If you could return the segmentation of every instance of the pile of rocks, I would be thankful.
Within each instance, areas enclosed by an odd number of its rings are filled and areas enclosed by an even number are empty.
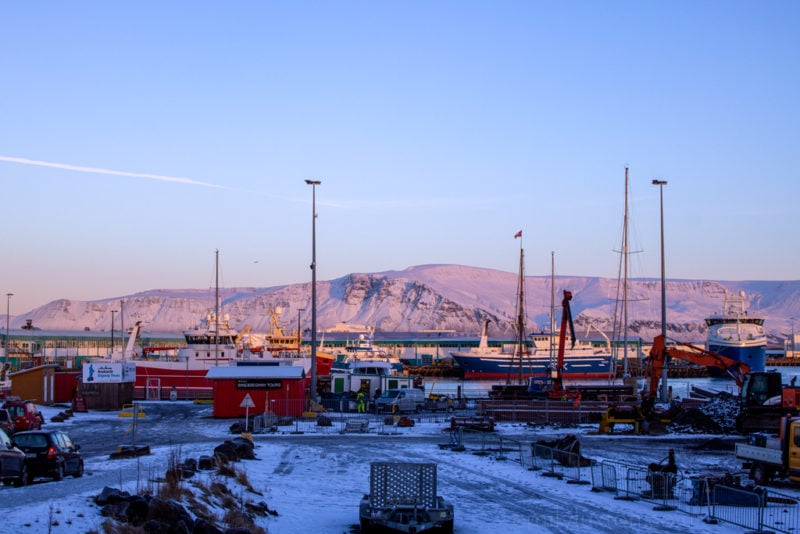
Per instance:
[[[190,458],[168,468],[164,478],[164,484],[159,491],[144,491],[138,495],[107,486],[94,499],[95,504],[101,508],[101,515],[119,523],[138,528],[147,533],[206,534],[240,534],[266,532],[260,527],[256,527],[254,521],[256,516],[278,515],[264,502],[240,502],[244,493],[240,490],[233,491],[220,481],[224,479],[232,483],[243,484],[228,463],[255,458],[253,441],[242,437],[226,441],[215,448],[213,456],[200,456],[198,460]],[[236,526],[220,526],[218,518],[209,512],[208,505],[214,505],[221,510],[242,509]],[[193,483],[193,489],[183,485],[182,481],[194,477],[199,471],[214,471],[229,478],[215,478],[209,483]],[[203,492],[202,498],[195,498],[195,492]],[[247,490],[259,495],[248,484]],[[248,523],[247,527],[240,526],[241,522]],[[231,506],[234,501],[237,506]]]
[[[691,408],[678,412],[668,427],[671,432],[682,433],[693,433],[726,434],[736,432],[736,419],[740,411],[738,399],[729,393],[721,392],[696,408]]]

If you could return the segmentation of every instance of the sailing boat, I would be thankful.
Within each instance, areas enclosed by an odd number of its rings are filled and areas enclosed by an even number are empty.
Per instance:
[[[215,266],[216,272],[214,300],[215,304],[213,310],[209,310],[196,326],[182,332],[187,346],[176,348],[151,348],[143,349],[140,355],[129,348],[121,361],[116,353],[107,358],[91,360],[96,364],[125,363],[135,365],[135,398],[159,399],[173,391],[180,391],[185,398],[211,396],[212,384],[205,376],[211,367],[233,365],[240,359],[265,358],[264,353],[238,353],[237,344],[240,339],[239,332],[229,326],[229,315],[221,313],[221,304],[219,292],[219,251],[215,251],[216,256]],[[137,323],[131,340],[135,339],[141,325]]]
[[[628,186],[629,182],[628,173],[628,167],[625,166],[625,185],[624,212],[622,236],[622,244],[620,252],[620,264],[618,276],[619,281],[614,315],[613,336],[617,340],[621,339],[623,352],[622,357],[615,356],[615,361],[623,360],[623,379],[631,379],[629,360],[630,354],[628,332],[629,321],[628,316],[628,304],[630,300],[628,293],[629,285],[628,281],[630,256],[629,243],[629,219]],[[638,354],[638,346],[634,345],[633,350]],[[617,308],[621,303],[621,311]],[[617,343],[614,348],[619,348]],[[622,294],[620,299],[620,291]]]
[[[491,319],[484,317],[479,345],[466,351],[450,352],[451,356],[464,371],[464,379],[504,379],[507,384],[524,384],[532,373],[529,360],[530,352],[525,339],[524,277],[524,250],[520,244],[520,251],[519,272],[517,282],[517,295],[514,327],[516,340],[513,350],[509,351],[503,350],[507,347],[490,347],[488,341],[488,327]],[[513,237],[522,238],[522,230]]]
[[[520,246],[520,261],[517,288],[516,314],[514,326],[516,339],[513,347],[490,347],[488,341],[488,332],[489,318],[484,319],[479,345],[466,351],[450,352],[451,356],[463,370],[465,379],[505,380],[507,384],[526,385],[531,377],[542,378],[550,376],[551,362],[550,347],[531,347],[526,334],[524,287],[524,251]],[[611,371],[613,360],[609,353],[602,351],[598,352],[590,345],[583,345],[567,351],[562,376],[571,380],[588,379],[607,379]],[[515,237],[521,237],[520,231]],[[548,340],[552,334],[547,334]]]

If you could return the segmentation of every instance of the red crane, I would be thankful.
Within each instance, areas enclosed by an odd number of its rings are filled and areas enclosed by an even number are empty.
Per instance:
[[[574,348],[575,338],[574,326],[571,313],[570,304],[572,297],[572,293],[567,290],[563,291],[561,324],[559,334],[559,339],[556,368],[550,372],[553,383],[552,389],[548,392],[551,399],[559,399],[564,400],[571,399],[579,401],[581,396],[580,391],[565,389],[563,383],[563,375],[565,352],[565,347],[566,327],[569,326],[572,343]]]

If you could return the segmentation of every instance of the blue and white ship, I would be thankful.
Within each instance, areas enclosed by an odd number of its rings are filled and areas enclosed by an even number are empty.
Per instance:
[[[522,355],[517,354],[520,349],[516,346],[502,347],[488,346],[488,321],[484,321],[479,346],[465,351],[450,352],[451,356],[463,370],[465,379],[506,379],[521,373],[524,379],[549,377],[555,365],[552,352],[547,346],[542,347],[539,342],[552,342],[552,335],[531,336],[533,346],[526,344]],[[573,380],[592,379],[609,379],[614,377],[615,370],[613,356],[608,348],[596,347],[587,341],[578,340],[575,347],[566,349],[563,373],[564,378]]]
[[[705,319],[706,324],[709,328],[707,343],[708,350],[745,363],[749,366],[751,372],[764,372],[765,368],[767,337],[763,326],[764,318],[760,316],[748,314],[745,305],[745,294],[742,290],[737,297],[725,292],[724,306],[723,311]]]

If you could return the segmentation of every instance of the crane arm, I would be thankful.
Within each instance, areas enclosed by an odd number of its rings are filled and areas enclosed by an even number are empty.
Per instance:
[[[679,345],[686,348],[672,347],[666,347],[664,335],[659,335],[654,340],[647,365],[646,374],[649,380],[648,395],[650,399],[655,399],[659,381],[667,356],[676,359],[710,367],[718,368],[724,371],[736,381],[738,388],[742,387],[744,376],[750,372],[750,368],[746,363],[685,343]]]

